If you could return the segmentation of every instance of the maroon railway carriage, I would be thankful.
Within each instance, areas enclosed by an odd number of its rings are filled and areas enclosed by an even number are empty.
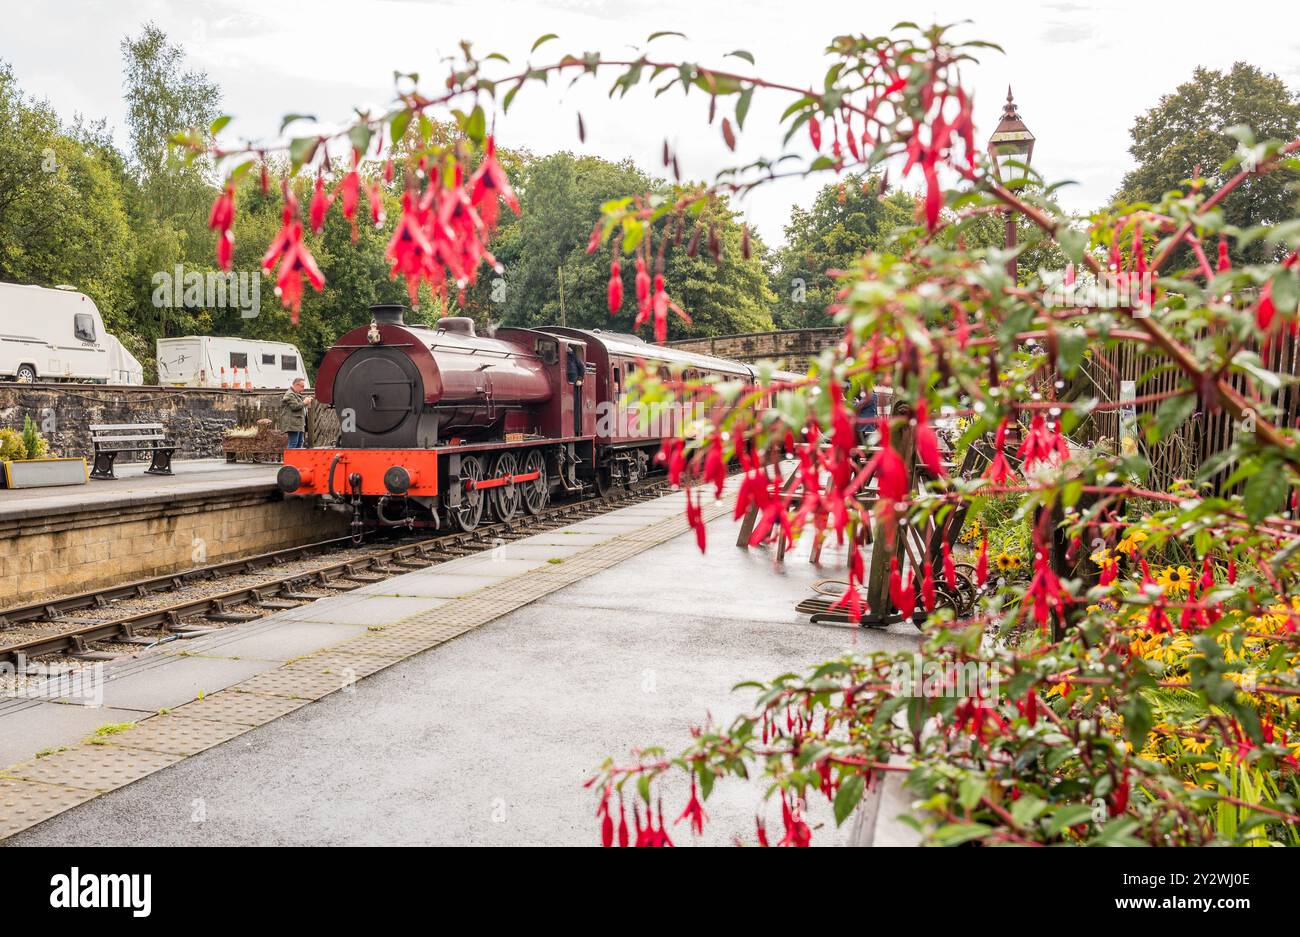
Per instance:
[[[487,514],[506,521],[521,511],[538,513],[551,498],[595,489],[603,494],[646,476],[663,437],[690,433],[692,420],[711,415],[685,402],[640,408],[628,404],[629,375],[641,368],[678,369],[686,379],[714,375],[751,382],[755,371],[740,363],[648,344],[635,336],[558,327],[497,329],[490,337],[477,335],[470,318],[443,318],[434,327],[404,323],[404,306],[372,306],[372,323],[345,333],[325,355],[316,378],[316,398],[336,409],[341,427],[339,447],[288,450],[277,482],[286,494],[318,497],[353,514],[356,532],[366,525],[474,529]]]

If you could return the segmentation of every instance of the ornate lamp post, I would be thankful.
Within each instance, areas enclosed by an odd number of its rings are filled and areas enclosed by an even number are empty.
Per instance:
[[[993,162],[995,173],[1000,177],[1001,158],[1005,156],[1014,157],[1027,164],[1031,161],[1035,138],[1025,125],[1019,115],[1009,85],[1007,97],[1000,121],[989,140],[988,150]],[[1006,224],[1005,245],[1008,250],[1014,248],[1017,244],[1015,215],[1008,210]],[[1017,260],[1013,257],[1007,261],[1006,270],[1013,283],[1018,277]]]

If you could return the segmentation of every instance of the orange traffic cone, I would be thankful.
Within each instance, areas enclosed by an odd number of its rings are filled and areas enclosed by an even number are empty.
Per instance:
[[[227,378],[225,366],[221,366],[220,371],[220,384],[221,388],[229,388],[230,384]]]
[[[253,390],[253,384],[248,367],[244,369],[245,375],[244,390]]]

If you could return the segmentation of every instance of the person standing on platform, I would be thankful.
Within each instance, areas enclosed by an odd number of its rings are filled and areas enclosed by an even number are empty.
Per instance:
[[[280,404],[279,417],[279,428],[288,434],[287,448],[303,448],[305,444],[305,436],[307,413],[313,402],[313,397],[305,394],[305,381],[301,378],[296,378],[283,396]]]

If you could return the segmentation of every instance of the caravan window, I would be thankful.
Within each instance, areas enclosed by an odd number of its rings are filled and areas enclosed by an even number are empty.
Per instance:
[[[230,360],[230,365],[232,368],[245,369],[248,367],[248,356],[246,352],[230,352],[229,356]]]
[[[268,354],[264,352],[261,356],[261,364],[264,365],[274,366],[276,362],[276,356],[274,353]]]
[[[85,313],[77,313],[74,318],[74,334],[77,340],[88,342],[94,342],[96,339],[96,332],[94,318],[91,314]]]
[[[292,355],[281,355],[281,369],[285,371],[296,371],[298,366],[297,361],[297,357]]]

